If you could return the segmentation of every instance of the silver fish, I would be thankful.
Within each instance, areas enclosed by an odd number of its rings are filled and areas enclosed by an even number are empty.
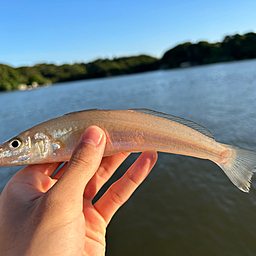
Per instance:
[[[92,125],[98,126],[105,131],[107,139],[106,149],[104,155],[107,156],[120,152],[139,152],[151,150],[190,156],[213,161],[222,169],[233,183],[241,190],[245,192],[249,192],[251,178],[255,170],[256,162],[256,152],[216,142],[213,135],[203,127],[191,121],[170,115],[146,109],[114,110],[101,110],[95,109],[70,113],[41,123],[23,132],[4,143],[0,145],[0,166],[11,166],[59,162],[69,161],[72,153],[79,139],[86,128]]]

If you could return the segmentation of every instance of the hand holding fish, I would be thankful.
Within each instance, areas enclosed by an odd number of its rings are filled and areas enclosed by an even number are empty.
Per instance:
[[[37,165],[29,165],[17,173],[7,184],[0,197],[0,250],[3,255],[76,255],[105,255],[105,236],[106,228],[112,217],[118,209],[131,195],[136,188],[145,178],[154,165],[157,159],[157,152],[144,152],[122,178],[112,185],[106,193],[93,205],[92,200],[98,191],[130,153],[118,153],[107,157],[103,157],[106,141],[106,134],[99,127],[88,127],[74,151],[69,163],[64,165],[60,171],[51,178],[53,174],[58,167],[59,163],[49,163]]]

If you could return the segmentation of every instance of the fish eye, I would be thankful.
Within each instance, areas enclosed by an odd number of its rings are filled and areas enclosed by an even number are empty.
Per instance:
[[[13,139],[10,143],[10,147],[13,149],[15,149],[19,147],[20,147],[21,143],[22,142],[18,139]]]

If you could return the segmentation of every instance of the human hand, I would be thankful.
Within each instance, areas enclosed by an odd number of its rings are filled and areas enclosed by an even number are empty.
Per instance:
[[[27,166],[17,173],[7,184],[0,197],[0,248],[1,256],[26,256],[30,255],[51,256],[59,255],[63,256],[72,255],[105,255],[105,238],[106,228],[112,217],[119,207],[124,204],[134,191],[145,178],[156,162],[157,158],[157,152],[144,152],[123,176],[120,180],[113,184],[103,196],[93,205],[92,200],[99,190],[130,153],[119,153],[112,156],[102,158],[106,141],[106,137],[103,131],[97,127],[88,127],[75,150],[69,163],[64,165],[58,173],[51,177],[60,164],[57,163]]]

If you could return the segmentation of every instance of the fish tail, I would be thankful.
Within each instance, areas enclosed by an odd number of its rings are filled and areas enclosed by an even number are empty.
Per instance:
[[[256,163],[256,151],[241,148],[222,144],[223,145],[227,148],[229,152],[231,152],[230,156],[225,160],[227,161],[222,161],[222,163],[216,162],[215,163],[221,167],[221,168],[229,178],[235,186],[236,186],[241,190],[245,192],[249,192],[250,188],[251,180],[252,176],[255,171]]]

